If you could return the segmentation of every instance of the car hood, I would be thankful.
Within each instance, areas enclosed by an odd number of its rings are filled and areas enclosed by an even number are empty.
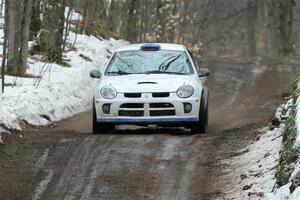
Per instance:
[[[126,92],[130,93],[131,92],[176,92],[180,86],[190,83],[194,75],[179,75],[157,74],[132,74],[134,75],[111,76],[103,76],[100,82],[100,86],[110,85],[116,89],[120,93]]]

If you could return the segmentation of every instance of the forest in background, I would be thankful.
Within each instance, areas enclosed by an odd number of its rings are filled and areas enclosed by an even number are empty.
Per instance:
[[[297,51],[299,22],[297,14],[299,10],[299,6],[295,0],[190,0],[186,1],[182,0],[104,0],[90,0],[84,1],[80,0],[76,0],[72,3],[83,13],[88,33],[101,33],[101,28],[105,27],[115,36],[120,37],[132,42],[173,42],[185,44],[198,55],[207,56],[250,56],[263,55],[273,57],[295,55]]]
[[[75,44],[66,44],[66,36],[70,30],[79,33],[96,36],[100,39],[109,37],[122,38],[131,42],[173,42],[185,44],[197,57],[248,57],[263,56],[277,58],[282,58],[288,56],[296,56],[299,45],[299,18],[298,14],[300,10],[299,4],[294,0],[165,0],[6,0],[2,0],[0,5],[2,11],[1,15],[4,20],[4,31],[2,59],[2,77],[6,74],[18,76],[26,76],[27,57],[31,54],[41,54],[50,62],[64,64],[63,55],[66,46]],[[74,10],[82,15],[77,20],[70,20]],[[33,41],[33,45],[29,48],[28,41]]]

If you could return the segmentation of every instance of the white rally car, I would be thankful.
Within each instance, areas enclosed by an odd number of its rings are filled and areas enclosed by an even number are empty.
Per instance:
[[[207,78],[209,75],[209,70],[205,68],[200,69],[185,46],[177,44],[154,43],[156,44],[147,43],[145,44],[133,44],[120,47],[112,56],[105,70],[102,74],[99,70],[94,70],[89,73],[92,78],[99,78],[99,81],[95,89],[93,101],[93,133],[104,133],[109,130],[113,129],[116,125],[127,124],[144,125],[155,124],[161,126],[183,126],[189,128],[194,133],[204,133],[208,122],[208,97]]]

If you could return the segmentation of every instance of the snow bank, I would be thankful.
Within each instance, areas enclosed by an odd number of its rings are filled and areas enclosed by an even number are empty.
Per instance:
[[[29,59],[27,73],[37,76],[42,76],[42,78],[21,78],[6,76],[6,84],[10,84],[14,86],[5,88],[5,92],[2,96],[2,104],[1,108],[0,125],[8,129],[12,129],[21,130],[20,122],[26,123],[38,126],[43,125],[69,117],[81,112],[88,110],[91,104],[92,98],[92,94],[95,81],[89,77],[89,71],[93,69],[103,69],[107,62],[112,52],[117,48],[127,43],[122,40],[115,40],[113,39],[100,41],[97,37],[82,35],[76,35],[71,32],[68,38],[68,43],[72,44],[76,38],[75,49],[64,54],[64,58],[70,67],[59,66],[58,64],[42,62],[37,56]]]
[[[289,195],[289,185],[279,189],[274,193],[270,193],[276,189],[276,181],[275,174],[280,156],[279,152],[282,148],[282,136],[285,126],[283,122],[292,114],[293,106],[293,99],[289,99],[286,103],[280,106],[276,111],[275,117],[272,124],[272,130],[268,127],[260,130],[261,134],[257,140],[240,152],[236,153],[240,155],[221,162],[221,166],[223,164],[230,166],[224,171],[226,174],[224,178],[224,191],[226,191],[226,197],[233,199],[246,199],[257,200],[264,199],[271,200],[284,199],[283,196]],[[300,200],[299,190],[295,190],[293,195]],[[292,176],[295,177],[299,171],[297,167]]]
[[[255,142],[242,151],[240,152],[247,152],[242,155],[235,157],[232,159],[227,160],[222,164],[229,164],[230,169],[226,170],[226,175],[225,179],[229,180],[231,184],[226,184],[225,189],[227,192],[226,196],[232,199],[260,199],[263,194],[271,191],[274,186],[276,181],[275,174],[275,168],[278,159],[282,141],[281,133],[283,129],[283,125],[271,131],[267,131],[268,128],[263,128],[260,132],[265,133],[260,136],[259,140]]]
[[[300,95],[299,95],[296,103],[297,107],[296,108],[296,127],[297,131],[298,135],[297,133],[296,144],[294,144],[298,147],[300,147]],[[300,90],[300,83],[298,83],[298,90]]]
[[[268,200],[294,200],[300,200],[300,188],[299,186],[295,188],[295,189],[292,193],[290,189],[290,188],[292,185],[292,180],[295,179],[299,179],[299,177],[295,178],[300,171],[300,160],[298,157],[298,161],[294,164],[294,169],[289,181],[291,181],[289,183],[275,190],[275,192],[273,193],[266,194],[265,198],[263,199]],[[298,98],[296,102],[296,108],[295,113],[296,111],[296,116],[295,123],[297,131],[297,136],[295,144],[295,148],[300,148],[300,95],[298,94]],[[298,80],[298,92],[300,91],[300,83]]]

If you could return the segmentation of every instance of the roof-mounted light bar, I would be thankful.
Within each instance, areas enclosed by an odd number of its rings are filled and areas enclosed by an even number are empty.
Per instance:
[[[141,50],[144,51],[157,51],[161,50],[161,46],[157,44],[146,44],[142,46],[141,45]]]

